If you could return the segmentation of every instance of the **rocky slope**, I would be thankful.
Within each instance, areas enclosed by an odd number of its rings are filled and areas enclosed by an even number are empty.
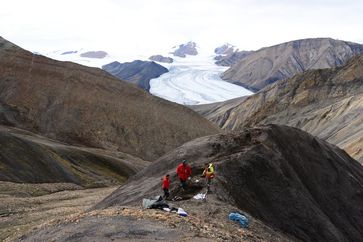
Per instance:
[[[214,62],[218,65],[223,66],[233,66],[233,65],[241,60],[252,53],[254,52],[252,51],[241,51],[237,50],[233,52],[225,55],[219,55],[215,57],[216,62]]]
[[[0,180],[21,183],[55,183],[66,182],[76,184],[85,187],[96,187],[113,185],[122,183],[129,177],[149,164],[150,163],[120,152],[113,152],[97,149],[72,146],[53,141],[26,131],[14,128],[4,126],[0,126]]]
[[[167,63],[171,63],[173,62],[173,58],[169,57],[167,57],[160,55],[153,55],[149,57],[150,60],[158,62]]]
[[[253,91],[257,91],[274,82],[291,77],[296,74],[307,70],[314,69],[329,68],[339,66],[343,64],[352,57],[363,52],[363,45],[344,41],[325,38],[317,38],[315,39],[305,39],[288,42],[273,46],[261,49],[250,54],[246,57],[242,59],[225,72],[222,76],[224,80],[241,85]]]
[[[244,128],[243,127],[269,123],[284,124],[291,126],[297,127],[339,146],[344,149],[353,157],[363,163],[363,55],[360,55],[350,60],[346,65],[335,69],[313,70],[297,75],[290,79],[280,81],[272,85],[267,87],[256,94],[245,99],[240,99],[232,100],[224,104],[219,104],[221,108],[212,110],[207,106],[195,108],[199,112],[218,124],[221,127],[228,130],[238,130]]]
[[[194,138],[219,132],[219,129],[190,109],[153,96],[140,89],[120,80],[97,68],[90,68],[73,63],[56,61],[48,58],[30,53],[5,40],[0,37],[0,124],[10,125],[38,133],[63,142],[120,151],[140,157],[147,160],[153,160],[168,151]]]
[[[185,55],[197,55],[198,53],[196,46],[197,46],[195,42],[189,41],[191,42],[185,43],[187,44],[182,44],[177,47],[175,47],[176,49],[171,53],[175,56],[181,57],[184,58],[187,56]]]
[[[217,102],[209,104],[197,105],[190,105],[189,107],[197,112],[207,119],[221,127],[225,124],[229,117],[231,110],[232,110],[240,104],[240,103],[248,98],[248,96],[243,96],[243,97],[231,99],[223,102]]]
[[[234,46],[230,44],[227,43],[217,48],[216,47],[214,51],[217,56],[215,56],[216,64],[222,66],[231,66],[250,54],[254,52],[252,51],[240,51]]]
[[[150,87],[150,83],[149,83],[151,79],[156,78],[163,74],[168,72],[168,69],[152,61],[153,62],[146,61],[136,60],[132,62],[120,63],[116,61],[103,66],[102,65],[102,69],[119,78],[120,79],[136,85],[144,90],[149,91]]]
[[[125,184],[96,206],[97,209],[121,205],[139,205],[142,198],[158,194],[160,189],[160,178],[167,173],[171,174],[172,184],[172,197],[178,190],[178,181],[175,174],[175,168],[182,158],[191,162],[193,173],[198,178],[201,173],[204,162],[214,162],[217,170],[217,176],[214,181],[212,193],[207,199],[208,209],[200,212],[205,214],[219,207],[219,212],[209,213],[210,220],[217,220],[219,224],[225,223],[228,210],[242,210],[253,216],[252,221],[259,219],[267,225],[283,232],[292,238],[308,241],[359,241],[363,235],[363,219],[360,214],[363,208],[363,167],[342,150],[324,141],[318,139],[300,130],[285,126],[270,125],[262,127],[245,130],[239,133],[215,135],[194,140],[167,154],[140,172]],[[189,190],[180,194],[191,192],[195,194],[202,188],[194,177],[194,183],[190,184]],[[198,210],[196,203],[191,200],[185,200],[182,204],[183,208]],[[225,217],[218,217],[221,210]],[[222,208],[228,208],[225,212]]]

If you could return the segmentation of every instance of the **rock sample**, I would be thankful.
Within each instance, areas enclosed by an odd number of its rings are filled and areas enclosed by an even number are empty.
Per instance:
[[[96,208],[105,208],[120,205],[139,205],[142,198],[156,195],[160,187],[160,177],[166,174],[171,174],[172,186],[178,186],[178,181],[175,174],[175,168],[183,158],[190,162],[194,176],[200,176],[204,162],[214,162],[218,176],[213,182],[214,189],[210,197],[216,196],[220,203],[220,209],[235,204],[237,208],[249,213],[254,219],[259,219],[270,226],[289,235],[293,238],[305,241],[359,241],[363,236],[363,218],[361,214],[363,207],[363,167],[356,161],[339,148],[298,129],[285,126],[269,125],[250,129],[246,129],[238,133],[222,134],[199,138],[187,143],[162,157],[139,173],[96,206]]]
[[[292,78],[280,81],[269,86],[257,93],[244,99],[240,99],[232,100],[224,105],[220,103],[218,109],[214,109],[207,106],[200,107],[195,109],[218,124],[222,128],[228,130],[240,130],[245,127],[269,123],[282,124],[297,127],[336,145],[345,150],[354,158],[363,163],[363,55],[358,55],[343,66],[337,68],[307,71]]]
[[[296,74],[307,70],[336,67],[342,65],[348,60],[354,56],[363,52],[363,45],[344,41],[327,38],[315,38],[313,39],[305,39],[288,42],[269,47],[263,48],[250,54],[236,63],[222,75],[223,79],[247,88],[255,92],[279,80],[289,78]]]
[[[105,58],[108,54],[107,52],[103,51],[89,51],[87,52],[81,53],[80,56],[82,57],[91,58],[95,58],[100,59]]]
[[[120,152],[114,152],[83,147],[79,147],[63,144],[23,130],[0,125],[0,181],[7,181],[21,183],[58,183],[62,182],[73,183],[85,187],[97,187],[115,185],[122,183],[128,178],[149,164],[150,163]]]
[[[197,55],[198,53],[197,49],[196,48],[196,43],[191,41],[186,44],[183,44],[179,45],[177,49],[173,52],[171,53],[175,56],[181,57],[184,58],[187,56],[185,55]]]
[[[136,85],[144,90],[149,91],[150,87],[150,83],[149,83],[151,79],[156,78],[163,74],[168,72],[168,69],[154,62],[146,61],[136,60],[132,62],[121,63],[116,61],[103,66],[102,65],[102,69],[108,72],[116,77],[120,79]]]
[[[167,63],[171,63],[173,62],[173,58],[169,57],[165,57],[161,55],[153,55],[149,57],[149,61],[150,60],[158,62]]]
[[[126,82],[121,81],[108,73],[98,68],[91,68],[69,62],[63,62],[32,54],[5,40],[0,37],[0,124],[10,125],[40,134],[53,139],[70,144],[101,148],[120,151],[143,159],[152,161],[167,152],[194,138],[216,133],[220,130],[198,114],[188,108],[156,97]]]

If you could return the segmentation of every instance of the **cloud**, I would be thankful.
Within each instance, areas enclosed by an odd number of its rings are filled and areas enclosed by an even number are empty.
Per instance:
[[[242,49],[255,49],[295,39],[314,37],[330,37],[352,41],[362,39],[360,32],[363,21],[363,5],[362,1],[319,0],[315,1],[259,0],[248,0],[244,1],[230,0],[108,0],[55,0],[51,1],[43,0],[4,0],[0,10],[0,34],[4,37],[27,49],[34,51],[45,51],[61,49],[87,48],[100,49],[122,53],[130,52],[137,53],[152,53],[169,50],[173,46],[192,39],[202,45],[211,48],[218,44],[230,42],[238,46]]]

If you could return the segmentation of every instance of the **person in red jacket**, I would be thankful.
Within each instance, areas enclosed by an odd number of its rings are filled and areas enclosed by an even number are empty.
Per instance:
[[[164,176],[162,183],[162,188],[164,192],[164,198],[166,199],[168,198],[170,194],[169,192],[170,182],[169,177],[170,177],[168,173],[166,176]]]
[[[191,167],[188,165],[186,160],[182,160],[184,161],[182,163],[178,165],[176,172],[178,176],[181,183],[182,188],[185,189],[187,188],[187,183],[186,183],[189,177],[191,177],[192,174]]]

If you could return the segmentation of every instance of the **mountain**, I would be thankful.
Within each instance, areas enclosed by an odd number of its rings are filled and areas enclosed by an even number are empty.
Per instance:
[[[181,57],[184,58],[187,56],[185,55],[197,55],[198,53],[196,46],[197,48],[197,46],[195,42],[189,41],[191,42],[185,43],[187,44],[182,44],[177,47],[175,47],[176,49],[171,53],[175,56]]]
[[[311,70],[298,74],[291,78],[277,82],[265,88],[259,92],[244,99],[240,99],[232,100],[224,105],[220,103],[219,108],[213,110],[207,106],[203,106],[195,109],[227,130],[239,130],[245,127],[254,125],[271,123],[288,125],[299,128],[339,146],[344,149],[353,157],[363,163],[363,55],[358,55],[350,60],[343,66],[329,69]]]
[[[167,63],[171,63],[173,62],[173,58],[169,57],[165,57],[161,55],[153,55],[149,57],[149,61],[150,60],[158,62]]]
[[[363,236],[363,218],[361,214],[363,207],[363,167],[343,151],[332,145],[298,129],[285,126],[269,125],[227,134],[222,134],[199,138],[189,142],[165,155],[137,174],[130,180],[97,205],[96,209],[103,209],[115,206],[139,206],[142,198],[155,196],[160,193],[160,178],[166,174],[171,174],[171,191],[172,197],[177,194],[186,200],[172,203],[188,209],[189,213],[195,216],[199,215],[199,221],[218,221],[214,229],[226,228],[228,212],[241,210],[249,215],[252,222],[249,230],[252,236],[260,219],[264,224],[288,235],[291,241],[297,240],[308,241],[359,241]],[[212,193],[208,194],[206,211],[200,212],[202,204],[188,199],[204,187],[198,183],[204,162],[213,162],[216,167],[216,177],[213,182]],[[179,182],[174,170],[183,158],[190,162],[194,176],[193,180],[186,192],[178,193]],[[271,240],[266,237],[262,240]],[[242,240],[241,234],[238,240]]]
[[[225,55],[232,54],[235,50],[235,46],[232,45],[228,43],[224,44],[223,45],[216,48],[215,47],[214,53],[218,55]]]
[[[146,61],[136,60],[132,62],[120,63],[116,61],[103,66],[102,65],[102,69],[120,79],[136,85],[144,90],[149,91],[150,87],[150,83],[149,83],[151,79],[156,78],[163,74],[168,72],[168,69],[154,62]]]
[[[223,45],[216,48],[215,47],[214,53],[217,55],[213,58],[216,60],[215,64],[222,66],[231,66],[240,60],[253,52],[254,51],[240,51],[234,46],[230,44],[227,43]]]
[[[363,45],[344,41],[327,38],[316,38],[314,39],[305,39],[288,42],[273,46],[264,48],[254,52],[243,58],[235,64],[222,75],[222,79],[245,87],[255,92],[279,80],[289,78],[296,74],[307,70],[336,67],[342,65],[352,57],[363,52]]]
[[[60,143],[30,132],[15,128],[0,125],[0,181],[6,181],[20,183],[71,183],[86,187],[95,187],[115,185],[125,182],[126,179],[150,163],[137,158],[123,153],[83,147],[79,147]]]
[[[115,150],[136,156],[146,160],[153,160],[176,147],[197,137],[218,133],[219,129],[190,109],[154,96],[126,82],[121,81],[101,69],[87,67],[73,63],[53,60],[24,50],[0,37],[0,124],[15,126],[65,143]]]
[[[61,49],[45,52],[33,52],[34,54],[41,55],[45,56],[49,58],[61,61],[68,61],[72,62],[91,67],[96,67],[100,68],[104,65],[112,62],[118,60],[123,60],[120,57],[102,50],[94,51],[96,50],[81,48],[76,48],[74,49]]]
[[[223,66],[233,66],[233,65],[241,60],[252,53],[254,52],[252,51],[240,51],[236,50],[231,53],[229,53],[225,55],[219,55],[215,57],[216,62],[214,62],[218,65]]]
[[[80,54],[81,57],[94,58],[100,59],[105,58],[108,54],[107,52],[103,51],[90,51],[86,52]]]

